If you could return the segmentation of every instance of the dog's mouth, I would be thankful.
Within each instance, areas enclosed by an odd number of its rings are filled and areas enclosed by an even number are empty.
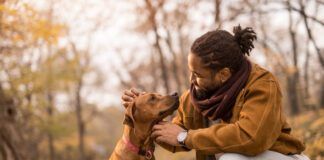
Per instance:
[[[176,100],[175,101],[172,106],[165,110],[159,112],[158,117],[158,118],[153,121],[150,128],[154,127],[152,126],[158,123],[164,119],[162,118],[164,118],[171,114],[176,110],[178,109],[179,105],[179,101],[178,97],[174,99]]]
[[[179,101],[177,98],[176,100],[173,104],[172,106],[165,110],[159,112],[159,119],[161,120],[167,116],[171,114],[176,110],[178,109],[179,105]]]

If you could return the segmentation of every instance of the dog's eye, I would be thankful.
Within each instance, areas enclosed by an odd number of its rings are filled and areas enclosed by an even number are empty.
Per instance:
[[[151,96],[150,99],[150,101],[153,101],[157,98],[155,96]]]

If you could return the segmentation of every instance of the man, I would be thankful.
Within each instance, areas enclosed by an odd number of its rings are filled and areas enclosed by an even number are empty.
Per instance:
[[[217,30],[206,33],[194,41],[188,56],[188,65],[190,72],[190,77],[191,85],[189,90],[183,93],[180,99],[180,104],[177,115],[172,122],[161,122],[153,127],[152,137],[163,147],[171,152],[184,151],[192,149],[196,150],[196,160],[217,159],[257,159],[279,160],[292,159],[309,159],[300,153],[306,148],[303,143],[290,134],[291,129],[286,121],[281,101],[282,96],[278,82],[274,76],[268,71],[253,63],[248,60],[247,56],[254,47],[253,42],[256,38],[255,32],[250,28],[241,29],[239,25],[234,28],[234,36],[228,32],[223,30]],[[138,95],[136,90],[126,91],[122,98],[125,108],[130,101]]]

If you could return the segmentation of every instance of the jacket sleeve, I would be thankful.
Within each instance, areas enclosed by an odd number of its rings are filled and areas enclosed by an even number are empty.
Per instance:
[[[281,118],[281,93],[278,85],[276,81],[269,79],[260,79],[255,81],[245,94],[245,101],[240,112],[238,121],[234,122],[235,123],[215,124],[208,128],[193,130],[189,130],[187,138],[185,142],[188,147],[202,152],[206,154],[211,154],[227,152],[237,153],[254,156],[268,149],[273,145],[280,134],[282,125]]]
[[[184,106],[183,99],[186,95],[185,94],[187,93],[185,93],[181,96],[179,105],[176,116],[173,118],[172,123],[176,124],[183,128],[185,128],[183,122],[184,115],[183,117],[184,108],[183,108]],[[190,149],[184,147],[174,146],[164,143],[158,143],[160,146],[169,151],[175,153],[175,152],[184,151],[190,151]]]

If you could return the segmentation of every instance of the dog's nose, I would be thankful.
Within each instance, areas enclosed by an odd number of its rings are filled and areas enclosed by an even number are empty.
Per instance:
[[[171,94],[172,97],[178,97],[178,93],[177,92],[173,92],[175,93]]]

